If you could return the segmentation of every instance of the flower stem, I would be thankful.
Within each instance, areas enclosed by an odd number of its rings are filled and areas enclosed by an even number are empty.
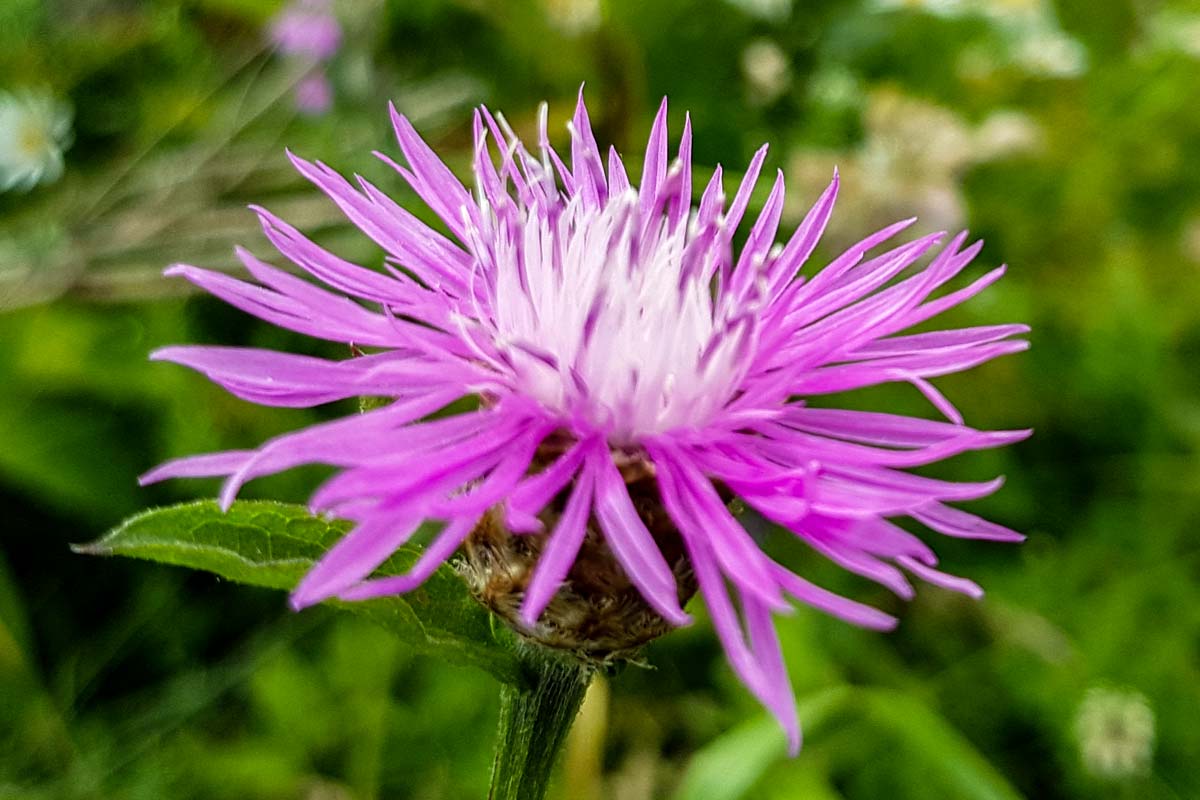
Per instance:
[[[581,704],[592,675],[591,669],[579,661],[532,649],[526,662],[530,680],[526,686],[502,685],[499,729],[488,800],[542,800],[545,796],[553,766]]]

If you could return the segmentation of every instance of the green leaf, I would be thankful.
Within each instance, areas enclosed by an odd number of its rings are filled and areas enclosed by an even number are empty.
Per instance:
[[[128,435],[122,428],[121,419],[108,408],[52,396],[33,396],[14,391],[0,398],[0,442],[0,482],[20,489],[60,510],[86,518],[117,519],[139,506],[136,487],[128,478],[138,467],[127,447]]]
[[[747,797],[756,784],[777,765],[787,759],[787,745],[784,733],[775,719],[767,714],[761,714],[725,733],[707,745],[692,757],[674,800],[736,800]],[[844,687],[836,687],[801,698],[796,705],[801,722],[808,735],[823,725],[828,717],[846,704],[851,693]]]
[[[122,555],[209,571],[234,582],[276,589],[290,590],[312,566],[351,526],[348,522],[317,519],[303,507],[266,501],[240,501],[223,513],[214,501],[202,501],[151,510],[133,517],[97,541],[74,547],[76,552],[95,555]],[[351,603],[332,601],[332,605],[361,614],[384,626],[416,651],[486,670],[504,683],[521,684],[525,679],[515,638],[504,626],[492,626],[489,613],[474,601],[461,577],[444,564],[421,587],[407,594]],[[406,573],[420,555],[420,548],[404,547],[390,558],[374,573],[380,577]]]
[[[774,719],[765,715],[756,717],[723,734],[696,754],[689,764],[675,800],[737,800],[746,796],[749,791],[771,767],[786,757],[787,747],[784,735]]]
[[[869,737],[881,732],[905,760],[919,765],[936,790],[935,796],[973,800],[1021,800],[1021,796],[1001,775],[951,724],[914,697],[892,690],[845,686],[837,686],[799,699],[798,713],[810,745],[819,747],[834,729],[860,730]],[[717,738],[694,756],[688,766],[674,800],[736,800],[760,796],[763,785],[779,783],[781,766],[787,763],[786,742],[776,720],[763,713]],[[820,770],[812,774],[792,775],[793,780],[815,782],[816,788],[797,789],[788,796],[821,797]],[[851,758],[846,768],[853,769],[856,762]]]
[[[887,690],[863,690],[859,696],[863,714],[874,728],[890,732],[911,757],[926,756],[931,776],[945,790],[938,795],[966,800],[1021,800],[1021,796],[995,767],[948,721],[914,697],[900,692]]]

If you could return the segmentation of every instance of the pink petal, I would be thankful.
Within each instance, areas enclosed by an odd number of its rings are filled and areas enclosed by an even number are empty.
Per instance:
[[[303,578],[291,595],[291,605],[297,610],[313,605],[335,595],[358,582],[381,564],[419,528],[420,517],[387,515],[362,523],[331,548]]]
[[[412,358],[398,358],[392,353],[335,361],[253,348],[210,346],[174,346],[160,349],[151,354],[151,360],[169,361],[196,369],[240,397],[260,404],[286,406],[309,406],[349,397],[366,396],[398,396],[433,390],[453,390],[461,394],[464,374],[456,376],[443,365],[425,363]]]
[[[567,484],[574,476],[590,449],[597,446],[598,439],[578,441],[552,464],[542,471],[520,483],[507,500],[506,525],[515,532],[540,531],[542,527],[536,516]]]
[[[679,626],[690,624],[691,619],[679,606],[677,584],[673,573],[653,537],[634,507],[625,483],[607,452],[594,451],[591,460],[597,483],[594,512],[609,545],[620,562],[630,580],[639,590],[646,601],[670,623]]]
[[[254,451],[240,450],[197,455],[170,460],[141,475],[138,479],[139,485],[144,486],[167,479],[180,478],[213,477],[225,475],[237,468],[253,455]]]
[[[394,130],[402,152],[412,168],[412,172],[402,171],[401,173],[420,197],[461,241],[466,241],[464,215],[478,226],[478,211],[469,193],[435,153],[418,134],[409,120],[398,112],[394,105],[388,104]]]
[[[1028,436],[1029,431],[1007,431],[983,432],[944,422],[883,413],[838,409],[823,409],[794,406],[787,411],[785,418],[790,426],[809,432],[867,444],[891,447],[923,447],[966,436],[974,437],[975,447],[992,447],[1012,443]]]
[[[533,628],[541,614],[557,592],[569,573],[579,549],[587,533],[594,481],[592,469],[585,463],[558,522],[539,558],[528,586],[520,610],[522,622]]]
[[[906,556],[897,557],[896,562],[923,580],[951,591],[963,594],[976,599],[982,598],[984,592],[977,584],[968,579],[947,574]]]
[[[673,228],[686,221],[691,208],[692,196],[692,129],[690,114],[685,114],[685,120],[675,164],[671,169],[678,169],[680,176],[679,186],[676,200],[671,205],[668,216],[669,225]]]
[[[664,96],[653,123],[647,145],[639,193],[639,209],[643,215],[648,215],[659,194],[659,189],[666,176],[667,164],[667,100]]]
[[[587,112],[581,87],[579,92],[576,110],[571,124],[572,174],[586,202],[596,209],[607,199],[607,187],[603,164]]]
[[[768,269],[768,298],[773,303],[787,284],[805,264],[819,241],[827,225],[835,203],[840,181],[838,173],[835,169],[832,181],[799,225],[779,256]]]
[[[177,264],[163,272],[168,276],[181,276],[237,308],[281,327],[315,337],[343,343],[352,341],[369,346],[396,346],[398,340],[383,317],[379,317],[379,325],[372,321],[363,326],[346,324],[342,317],[330,317],[278,292],[238,280],[224,274]]]
[[[725,584],[703,530],[688,525],[679,527],[691,563],[714,626],[729,662],[734,671],[753,693],[761,699],[770,695],[767,677],[745,640],[738,617],[728,594]],[[658,476],[665,504],[680,505],[679,488],[675,483],[675,477],[669,473]]]
[[[771,616],[770,609],[755,597],[743,594],[741,598],[752,650],[762,669],[765,679],[765,696],[760,698],[769,711],[777,718],[787,737],[789,754],[793,757],[798,754],[801,744],[801,735],[795,699],[786,670],[780,645]]]
[[[703,530],[724,574],[744,593],[757,595],[772,608],[782,610],[789,608],[770,574],[769,561],[748,533],[725,508],[710,481],[687,463],[677,451],[665,449],[660,442],[648,448],[654,460],[659,477],[667,475],[677,492],[670,496],[663,494],[664,507],[680,530],[686,526],[698,532]]]
[[[738,190],[725,216],[725,228],[727,237],[732,237],[734,232],[739,225],[749,203],[750,197],[756,184],[768,151],[768,146],[764,145],[757,150],[748,166]]]
[[[338,597],[343,600],[352,601],[404,593],[416,588],[426,581],[437,569],[450,558],[475,527],[478,519],[464,518],[449,522],[423,551],[420,557],[408,573],[399,576],[363,581],[339,592]]]
[[[857,626],[884,631],[893,629],[898,622],[896,618],[871,607],[845,598],[814,585],[778,565],[775,571],[775,578],[787,593],[810,606]]]
[[[244,483],[256,477],[274,473],[303,464],[318,463],[347,467],[369,462],[388,452],[391,446],[402,446],[405,438],[412,438],[413,428],[405,429],[400,426],[438,410],[456,398],[453,393],[439,395],[435,393],[393,403],[385,407],[357,416],[316,425],[269,440],[234,469],[221,473],[229,476],[221,490],[220,503],[227,509]]]
[[[964,511],[934,502],[920,507],[910,512],[909,516],[936,531],[945,535],[959,538],[1014,542],[1024,541],[1026,537],[1017,532]]]

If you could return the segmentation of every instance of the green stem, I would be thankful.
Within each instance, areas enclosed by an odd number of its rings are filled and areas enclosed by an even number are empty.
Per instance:
[[[502,684],[499,729],[488,800],[541,800],[545,797],[552,768],[581,704],[592,674],[590,668],[574,660],[548,653],[531,651],[526,663],[531,679],[525,687]]]

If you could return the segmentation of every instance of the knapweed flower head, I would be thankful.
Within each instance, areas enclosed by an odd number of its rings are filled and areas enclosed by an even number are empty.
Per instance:
[[[734,671],[800,746],[796,709],[772,620],[798,600],[863,627],[890,629],[895,618],[815,586],[767,556],[730,508],[741,504],[774,523],[838,564],[911,598],[909,575],[974,596],[977,585],[939,571],[933,550],[889,519],[905,516],[948,536],[1014,541],[1021,535],[950,505],[990,494],[1001,482],[954,483],[904,472],[956,454],[1018,441],[1027,431],[975,431],[928,381],[1025,348],[1022,324],[901,333],[976,295],[1003,274],[1003,266],[952,292],[938,292],[969,265],[981,246],[935,235],[893,244],[910,219],[875,232],[817,271],[808,264],[840,191],[837,175],[796,230],[776,244],[785,191],[781,173],[739,250],[734,246],[767,153],[759,150],[729,202],[719,166],[693,210],[691,119],[685,123],[674,160],[669,157],[665,99],[650,132],[638,187],[617,152],[598,149],[581,95],[571,123],[569,164],[550,146],[543,105],[537,147],[528,149],[501,118],[482,107],[474,114],[474,192],[467,190],[394,108],[392,120],[407,167],[383,156],[445,224],[449,236],[432,229],[365,179],[347,180],[327,166],[292,157],[294,165],[387,253],[385,273],[346,262],[266,210],[258,209],[266,236],[286,259],[325,288],[238,250],[253,283],[185,265],[168,269],[245,311],[287,329],[369,351],[338,362],[264,350],[218,347],[168,347],[153,356],[196,368],[243,399],[268,405],[309,406],[357,396],[390,397],[386,406],[279,437],[258,449],[188,457],[156,468],[143,479],[224,475],[223,504],[252,478],[314,461],[339,469],[311,498],[312,508],[357,524],[304,578],[291,596],[296,608],[331,598],[358,599],[412,590],[462,547],[480,598],[532,639],[594,654],[641,641],[646,630],[690,622],[681,605],[698,588]],[[949,421],[811,406],[810,398],[888,382],[907,382],[920,390]],[[430,519],[441,525],[409,574],[373,580],[372,571]],[[641,633],[624,641],[603,624],[610,610]],[[467,395],[478,400],[474,409],[431,417]]]
[[[73,115],[70,107],[44,92],[27,91],[14,93],[0,91],[0,191],[16,190],[27,191],[40,183],[51,183],[61,176],[64,164],[63,151],[71,144]]]

